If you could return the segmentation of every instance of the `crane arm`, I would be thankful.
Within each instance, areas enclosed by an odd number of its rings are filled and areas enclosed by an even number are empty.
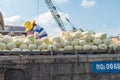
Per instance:
[[[51,0],[45,0],[45,4],[46,3],[48,8],[52,14],[53,17],[57,23],[59,28],[62,30],[60,31],[66,31],[66,29],[60,16],[59,13],[58,13],[56,8],[53,4]]]

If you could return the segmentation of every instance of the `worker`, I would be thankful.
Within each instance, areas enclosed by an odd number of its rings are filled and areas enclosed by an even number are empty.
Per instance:
[[[39,39],[43,37],[49,36],[48,35],[46,32],[41,26],[37,25],[35,20],[31,21],[33,22],[27,21],[25,22],[24,25],[26,29],[25,31],[27,32],[27,35],[35,35],[36,38]]]
[[[4,28],[5,26],[3,16],[1,12],[0,13],[0,31],[4,32]]]

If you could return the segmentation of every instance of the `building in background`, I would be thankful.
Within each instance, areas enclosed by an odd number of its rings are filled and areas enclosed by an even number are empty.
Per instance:
[[[26,34],[25,29],[25,27],[21,26],[17,26],[5,25],[4,32],[5,33],[2,33],[1,29],[0,32],[1,33],[4,35],[11,33],[9,32],[13,32],[17,35],[24,34]]]
[[[25,27],[21,26],[16,26],[6,25],[5,28],[5,32],[25,32]]]

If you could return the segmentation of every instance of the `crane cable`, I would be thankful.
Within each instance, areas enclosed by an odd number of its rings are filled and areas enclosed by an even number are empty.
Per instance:
[[[39,19],[39,0],[37,0],[37,4],[38,2],[37,7],[37,25],[39,22],[38,23]]]

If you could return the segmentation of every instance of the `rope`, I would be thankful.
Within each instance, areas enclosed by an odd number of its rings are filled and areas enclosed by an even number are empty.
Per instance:
[[[38,2],[37,7],[37,23],[38,25],[39,17],[39,0],[36,1],[38,1],[37,4]]]

